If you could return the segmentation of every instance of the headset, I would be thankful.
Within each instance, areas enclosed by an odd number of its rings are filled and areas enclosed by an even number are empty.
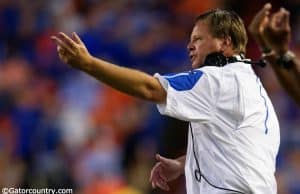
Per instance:
[[[261,67],[265,67],[266,66],[266,62],[265,61],[261,59],[258,61],[252,61],[244,60],[245,58],[246,57],[242,54],[239,55],[242,60],[236,59],[238,58],[234,56],[228,57],[224,56],[221,52],[215,52],[206,56],[206,57],[202,66],[200,67],[207,66],[212,66],[223,67],[228,64],[237,62],[241,62],[249,64],[257,65]],[[235,193],[245,194],[243,192],[227,188],[217,186],[212,183],[205,177],[201,171],[199,161],[196,155],[194,135],[192,125],[193,124],[189,123],[189,126],[191,130],[192,141],[193,145],[193,153],[194,157],[197,167],[198,168],[194,170],[194,174],[196,181],[201,182],[201,178],[211,186],[217,189],[218,189]]]
[[[224,56],[221,52],[214,52],[212,53],[207,55],[204,61],[204,62],[200,67],[208,66],[212,66],[223,67],[228,64],[237,62],[241,62],[249,64],[257,65],[263,68],[267,65],[266,64],[265,60],[261,59],[258,61],[254,61],[246,60],[244,55],[243,54],[239,54],[240,60],[235,56],[228,57]],[[192,148],[194,159],[196,163],[196,168],[194,171],[194,177],[199,184],[203,179],[206,183],[207,183],[212,187],[217,189],[226,191],[232,193],[240,194],[244,194],[246,193],[236,190],[217,186],[212,183],[205,177],[200,168],[200,163],[197,157],[195,149],[195,143],[193,130],[191,122],[190,121],[189,126],[191,133],[192,144]]]
[[[228,64],[230,63],[241,62],[249,64],[257,65],[263,68],[267,65],[266,64],[265,60],[261,59],[258,61],[254,61],[244,60],[245,58],[243,54],[238,55],[240,56],[242,60],[238,60],[235,56],[228,57],[224,56],[221,52],[214,52],[206,56],[205,60],[203,64],[203,66],[212,66],[223,67]]]
[[[223,67],[228,64],[237,62],[241,62],[249,64],[259,65],[260,67],[264,67],[266,66],[266,62],[262,59],[258,61],[252,61],[244,60],[245,58],[243,54],[239,55],[242,60],[236,59],[238,58],[234,56],[228,57],[224,56],[222,53],[218,52],[214,52],[206,56],[205,60],[202,66],[200,67],[207,66],[212,66]],[[195,147],[195,143],[193,129],[191,123],[189,123],[189,128],[190,126],[193,148],[192,146],[194,158],[197,167],[194,171],[194,176],[197,182],[201,182],[203,180],[202,179],[206,182],[211,186],[217,189],[227,191],[234,193],[244,194],[243,192],[227,188],[217,186],[210,182],[204,175],[201,171],[199,161],[196,155]]]

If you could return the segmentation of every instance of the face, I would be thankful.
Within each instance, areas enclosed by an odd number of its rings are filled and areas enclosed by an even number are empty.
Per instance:
[[[193,69],[198,68],[204,63],[205,57],[209,54],[213,52],[218,52],[222,51],[222,40],[218,38],[214,38],[209,30],[208,25],[204,19],[203,21],[201,21],[197,22],[192,31],[190,41],[187,47],[189,52],[189,54]]]

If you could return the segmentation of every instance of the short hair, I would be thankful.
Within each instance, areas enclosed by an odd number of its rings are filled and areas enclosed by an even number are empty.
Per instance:
[[[209,29],[214,37],[219,38],[223,38],[228,36],[231,38],[233,46],[233,50],[236,52],[245,54],[246,52],[246,47],[248,40],[248,39],[245,27],[242,19],[235,12],[231,11],[223,10],[219,9],[215,9],[204,13],[200,15],[196,18],[195,24],[200,21],[204,21],[203,20],[207,21],[209,25]]]

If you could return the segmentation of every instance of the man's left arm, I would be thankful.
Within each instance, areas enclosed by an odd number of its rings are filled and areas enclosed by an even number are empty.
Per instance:
[[[90,55],[86,47],[77,34],[75,33],[72,34],[72,39],[62,32],[55,36],[50,37],[56,42],[59,56],[62,61],[94,77],[100,81],[120,91],[125,93],[139,98],[157,103],[161,103],[165,102],[166,96],[166,92],[158,80],[152,76],[140,71],[119,66],[100,59],[94,57]]]

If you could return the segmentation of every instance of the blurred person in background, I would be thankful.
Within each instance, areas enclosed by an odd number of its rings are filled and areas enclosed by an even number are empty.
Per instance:
[[[271,15],[271,11],[272,5],[268,2],[257,14],[253,19],[249,27],[249,30],[255,40],[261,49],[263,58],[270,64],[276,75],[281,84],[284,88],[296,102],[300,105],[300,60],[293,52],[289,50],[289,46],[291,39],[291,29],[289,21],[290,12],[283,8],[272,14]]]
[[[189,136],[187,154],[175,160],[169,159],[156,155],[158,161],[151,173],[150,180],[154,188],[158,187],[165,190],[170,190],[168,182],[179,177],[185,171],[187,193],[218,193],[222,192],[239,193],[277,193],[276,181],[274,176],[275,168],[275,161],[279,146],[279,126],[273,106],[262,85],[250,66],[244,59],[243,55],[246,51],[247,37],[243,22],[239,16],[233,12],[217,9],[202,14],[197,17],[188,46],[193,71],[174,74],[170,74],[163,76],[159,74],[152,76],[137,70],[118,66],[101,59],[92,56],[76,33],[72,33],[71,38],[61,31],[58,35],[50,37],[55,41],[60,59],[65,63],[90,75],[102,82],[120,91],[139,98],[157,103],[160,113],[166,115],[189,122]]]

